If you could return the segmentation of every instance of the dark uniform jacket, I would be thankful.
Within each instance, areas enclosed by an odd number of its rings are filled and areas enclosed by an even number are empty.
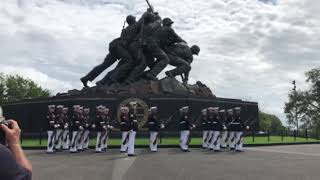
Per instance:
[[[209,130],[208,123],[208,121],[207,116],[203,116],[202,114],[201,119],[201,129],[204,131]]]
[[[234,121],[230,123],[232,124],[229,125],[229,130],[232,131],[244,131],[245,127],[245,125],[243,121],[241,120],[240,116],[234,116]]]
[[[74,131],[79,131],[79,127],[81,126],[82,120],[83,119],[82,115],[81,115],[77,113],[75,113],[72,117],[71,122],[72,122],[71,126],[71,130]]]
[[[153,114],[149,115],[148,120],[148,130],[151,131],[158,132],[160,128],[161,124],[158,119],[156,115],[151,115]]]
[[[90,117],[90,115],[84,115],[83,126],[85,130],[89,130],[91,126]]]
[[[55,120],[56,118],[56,120],[55,124],[58,125],[60,126],[56,129],[63,129],[64,127],[64,114],[61,112],[57,112],[56,116]]]
[[[136,114],[132,111],[129,111],[129,118],[130,130],[136,131],[137,133],[138,129],[138,123]]]
[[[129,118],[127,114],[121,114],[120,131],[121,130],[122,132],[129,131],[130,129]]]
[[[186,114],[185,114],[181,116],[180,119],[179,128],[181,131],[184,130],[191,130],[192,125],[189,120],[189,116]]]
[[[47,128],[48,126],[47,130],[49,131],[53,131],[55,129],[54,124],[55,126],[55,118],[56,118],[54,113],[52,113],[48,112],[46,117],[48,125],[47,123]]]
[[[218,115],[214,115],[216,116],[213,116],[212,123],[212,130],[215,131],[222,131],[223,129],[223,124],[221,120]]]
[[[105,124],[105,118],[102,116],[104,115],[98,114],[95,119],[94,123],[96,127],[96,131],[98,132],[102,132],[103,131],[103,127]]]

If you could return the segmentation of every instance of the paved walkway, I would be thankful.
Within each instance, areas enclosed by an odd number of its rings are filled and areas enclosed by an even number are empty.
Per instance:
[[[320,145],[294,145],[289,146],[257,147],[246,148],[246,152],[238,153],[228,151],[217,153],[199,149],[191,149],[192,152],[187,153],[183,153],[176,149],[159,149],[159,153],[151,153],[146,149],[137,149],[138,156],[128,158],[125,154],[120,154],[114,149],[102,154],[96,154],[92,150],[76,154],[71,154],[64,152],[52,155],[48,155],[41,151],[27,151],[28,156],[32,162],[34,169],[33,180],[40,180],[103,180],[169,180],[173,179],[192,180],[259,180],[316,180],[320,178]]]

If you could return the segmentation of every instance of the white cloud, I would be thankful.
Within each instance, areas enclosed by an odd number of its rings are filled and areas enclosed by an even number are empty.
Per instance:
[[[283,1],[271,0],[181,0],[177,1],[167,0],[150,1],[163,17],[171,17],[175,22],[174,27],[179,34],[191,44],[198,44],[201,48],[200,56],[195,58],[190,79],[194,81],[201,80],[211,87],[215,94],[222,97],[241,98],[259,102],[261,109],[279,116],[285,121],[282,109],[288,93],[292,88],[290,83],[294,78],[298,83],[298,87],[307,88],[304,79],[304,71],[318,65],[320,54],[320,27],[319,12],[320,2],[309,0],[287,0]],[[119,36],[126,15],[131,14],[140,16],[147,6],[144,0],[2,0],[0,4],[0,57],[0,71],[11,74],[18,72],[34,80],[55,92],[62,92],[75,88],[81,88],[81,84],[78,79],[101,61],[107,52],[108,42]]]

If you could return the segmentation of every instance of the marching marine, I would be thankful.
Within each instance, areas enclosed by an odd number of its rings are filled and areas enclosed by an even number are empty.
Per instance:
[[[82,141],[81,144],[83,150],[85,150],[89,149],[89,137],[91,125],[90,110],[89,108],[85,108],[84,110],[83,119],[83,124],[84,128],[83,137],[81,140]]]
[[[80,138],[80,132],[83,127],[81,125],[82,117],[83,119],[81,112],[81,106],[79,105],[74,105],[73,108],[73,115],[71,121],[71,132],[72,130],[71,136],[72,136],[71,140],[70,149],[70,153],[74,153],[78,152],[77,146],[78,148],[78,142]]]
[[[129,108],[127,107],[121,107],[120,110],[121,111],[120,118],[120,130],[122,135],[122,139],[120,153],[125,153],[127,152],[129,137],[129,131],[130,127],[129,120]]]
[[[62,141],[63,132],[64,128],[64,124],[63,109],[64,108],[63,105],[58,105],[56,111],[56,122],[57,128],[56,128],[55,145],[55,150],[57,151],[61,151]]]
[[[129,112],[129,127],[130,125],[129,132],[128,149],[128,156],[136,156],[135,153],[135,140],[136,134],[138,131],[138,123],[136,113],[137,106],[137,102],[130,102],[129,105],[130,105]]]
[[[55,105],[49,105],[48,108],[48,112],[46,116],[46,118],[48,125],[47,127],[49,128],[47,130],[48,136],[47,153],[50,154],[50,153],[54,153],[54,147],[55,131],[55,126],[56,128],[55,121]]]
[[[195,127],[192,123],[191,125],[189,114],[189,108],[187,105],[186,107],[182,107],[180,110],[180,120],[179,124],[180,132],[180,147],[183,152],[189,152],[188,145],[189,147],[190,139],[190,131]]]
[[[234,150],[235,148],[235,134],[233,122],[234,122],[234,116],[233,109],[228,109],[227,112],[227,126],[226,124],[228,131],[228,143],[230,150]]]
[[[208,148],[208,143],[207,145],[208,140],[207,139],[209,138],[208,133],[208,125],[207,120],[208,122],[207,115],[207,109],[203,109],[201,112],[201,127],[203,134],[203,139],[202,148]]]
[[[212,110],[213,114],[210,119],[210,120],[212,123],[212,134],[209,146],[209,150],[220,151],[220,146],[221,140],[220,133],[223,129],[223,125],[220,119],[219,118],[219,107],[216,107],[212,108]]]
[[[102,140],[105,124],[104,118],[105,114],[104,113],[105,107],[101,105],[96,107],[96,115],[94,123],[92,124],[92,128],[96,130],[97,134],[96,143],[96,147],[95,149],[96,153],[101,153],[102,151]]]
[[[105,123],[104,122],[103,131],[102,141],[101,148],[102,146],[102,151],[106,151],[108,144],[109,137],[112,129],[113,129],[113,126],[110,125],[111,121],[110,123],[111,113],[109,108],[104,108],[104,114],[103,118]]]
[[[149,114],[150,112],[148,119],[148,129],[150,133],[149,147],[152,153],[153,152],[157,152],[157,141],[159,137],[159,132],[160,128],[164,128],[164,125],[160,123],[160,122],[157,116],[158,111],[157,107],[151,107],[149,110]]]
[[[63,118],[64,126],[63,126],[64,128],[62,138],[62,142],[63,150],[68,150],[69,148],[70,138],[69,140],[70,128],[70,120],[68,116],[68,108],[66,107],[64,108],[63,109]]]
[[[227,110],[223,109],[219,111],[219,118],[223,125],[223,130],[221,132],[221,148],[227,148],[228,133],[227,126],[226,128],[227,122],[226,111]]]
[[[238,152],[242,152],[243,150],[244,132],[245,130],[249,130],[249,126],[246,126],[242,120],[240,116],[241,114],[241,109],[240,107],[236,107],[235,109],[234,107],[234,122],[232,123],[233,127],[232,127],[235,132],[235,150]]]

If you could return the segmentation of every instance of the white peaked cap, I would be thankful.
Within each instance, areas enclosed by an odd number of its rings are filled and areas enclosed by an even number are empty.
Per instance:
[[[226,112],[225,109],[220,110],[219,112],[223,113]]]
[[[101,105],[98,106],[96,106],[96,109],[103,109],[105,107]]]
[[[207,109],[203,109],[202,111],[201,109],[201,112],[206,113],[207,111]]]
[[[227,112],[233,112],[233,109],[228,109]]]
[[[189,106],[184,106],[186,107],[182,107],[180,110],[180,111],[189,110]]]
[[[64,107],[63,110],[65,111],[69,109],[68,107]]]
[[[135,101],[133,101],[128,104],[130,105],[136,105],[138,103]]]
[[[61,109],[65,106],[62,105],[58,105],[57,108]]]
[[[240,110],[241,110],[241,107],[235,107],[234,110],[237,110],[235,111]]]
[[[151,111],[152,110],[156,110],[157,108],[155,105],[154,107],[150,107],[149,111],[150,110]]]
[[[55,105],[48,105],[48,108],[55,108]]]
[[[76,109],[80,108],[82,106],[78,105],[74,105],[73,108]]]

